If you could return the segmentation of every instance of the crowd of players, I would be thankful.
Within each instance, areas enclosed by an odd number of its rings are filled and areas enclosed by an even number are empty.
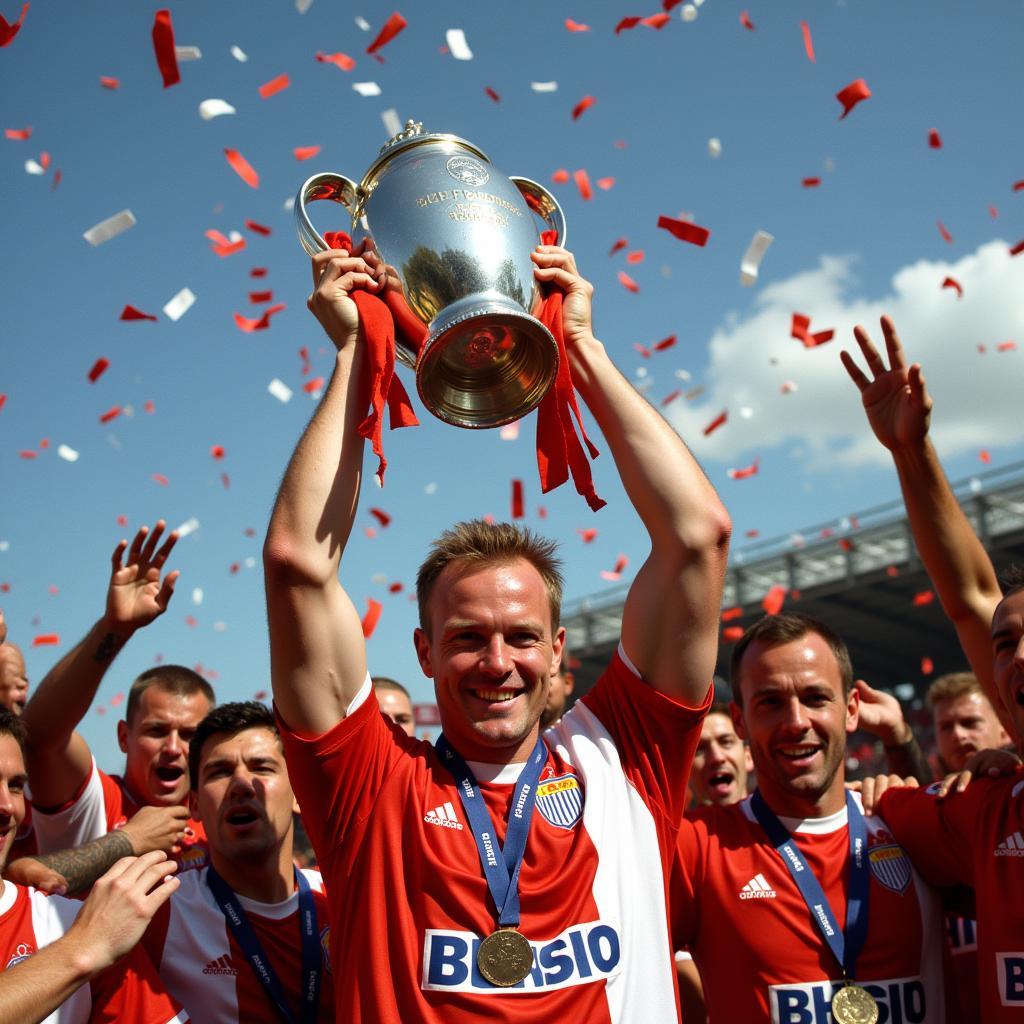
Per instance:
[[[357,296],[383,293],[387,279],[373,251],[331,250],[314,257],[311,308],[339,350],[333,378],[285,473],[264,546],[275,710],[256,702],[218,704],[208,681],[178,664],[146,669],[132,683],[117,732],[125,773],[107,776],[77,730],[115,658],[169,607],[178,575],[169,565],[177,537],[160,522],[116,546],[103,611],[83,639],[30,689],[21,652],[0,627],[0,1024],[45,1021],[528,1021],[843,1024],[1013,1021],[1024,1015],[1024,918],[1013,909],[1024,846],[1019,744],[1024,736],[1024,575],[1000,588],[988,557],[952,494],[928,436],[931,404],[919,366],[907,365],[892,322],[882,319],[886,359],[860,327],[855,333],[867,371],[842,354],[877,439],[892,452],[918,548],[972,671],[938,678],[929,691],[940,771],[934,776],[895,698],[858,679],[843,640],[827,624],[792,611],[760,619],[732,649],[729,703],[712,703],[721,592],[731,526],[724,506],[680,439],[620,375],[591,331],[591,289],[564,248],[540,246],[534,255],[538,280],[561,292],[565,353],[576,387],[601,430],[652,548],[625,601],[620,647],[599,683],[567,712],[574,686],[559,616],[562,583],[553,545],[518,527],[473,520],[443,533],[418,571],[417,660],[434,685],[444,734],[434,746],[416,738],[409,694],[398,681],[369,675],[359,618],[338,577],[358,501],[369,383]],[[859,727],[880,739],[889,774],[847,784],[846,738]]]

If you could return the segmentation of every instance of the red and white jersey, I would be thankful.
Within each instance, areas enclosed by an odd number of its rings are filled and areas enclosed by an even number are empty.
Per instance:
[[[152,963],[140,947],[136,947],[127,956],[80,987],[56,1010],[45,1018],[43,1024],[161,1024],[182,1024],[190,1018],[165,990],[158,978]],[[47,896],[37,890],[16,885],[8,881],[0,881],[0,968],[7,970],[28,959],[40,949],[60,939],[72,924],[84,904],[57,896]]]
[[[182,876],[180,887],[155,916],[142,941],[167,990],[187,1009],[194,1024],[280,1024],[280,1016],[232,933],[210,889],[205,868]],[[302,975],[298,892],[279,903],[267,904],[236,896],[274,969],[296,1020],[300,1020]],[[324,969],[321,978],[319,1021],[327,1024],[335,1020],[333,988],[329,964],[330,933],[327,902],[319,872],[303,871],[313,890]]]
[[[683,707],[639,680],[619,651],[599,682],[544,738],[549,749],[542,773],[519,882],[522,932],[534,948],[534,968],[524,982],[508,990],[492,986],[480,976],[475,959],[481,939],[496,929],[496,913],[454,779],[429,743],[410,738],[381,715],[368,682],[346,718],[322,737],[304,738],[281,725],[292,784],[305,812],[304,820],[331,894],[332,958],[339,1021],[384,1024],[413,1021],[443,1024],[491,1019],[533,1024],[566,1021],[663,1023],[679,1020],[665,896],[678,823],[685,805],[688,772],[706,708]],[[510,804],[521,765],[488,766],[471,763],[500,842],[504,842]]]
[[[711,1024],[764,1021],[774,1024],[832,1024],[831,999],[843,976],[788,869],[754,817],[748,798],[736,805],[703,807],[689,813],[680,828],[678,870],[672,882],[673,938],[691,951],[701,974]],[[870,872],[868,934],[856,966],[856,979],[880,1004],[880,1021],[890,1024],[941,1024],[945,1019],[942,964],[943,916],[936,894],[915,875],[909,858],[877,816],[866,818]],[[781,817],[821,885],[837,920],[845,923],[848,885],[849,839],[846,807],[836,814],[821,819],[799,820]]]
[[[1024,1020],[1024,914],[1020,910],[1024,892],[1024,780],[1018,775],[999,780],[975,779],[965,791],[937,801],[932,788],[888,790],[880,805],[882,813],[924,877],[938,886],[961,884],[975,888],[977,915],[977,954],[981,1019],[988,1024]]]
[[[100,772],[93,758],[90,775],[82,789],[67,805],[50,813],[43,812],[37,805],[32,811],[39,852],[49,853],[83,845],[122,827],[142,806],[127,792],[123,778]],[[209,862],[205,831],[200,821],[189,819],[180,854],[173,858],[178,862],[180,872],[203,867]]]

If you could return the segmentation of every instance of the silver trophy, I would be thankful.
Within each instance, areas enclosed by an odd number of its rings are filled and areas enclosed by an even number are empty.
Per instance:
[[[347,228],[355,247],[362,243],[379,255],[388,273],[387,301],[395,317],[396,358],[415,370],[419,399],[436,417],[460,427],[479,428],[499,426],[524,416],[539,403],[555,380],[560,355],[551,332],[535,317],[543,298],[530,256],[540,239],[535,213],[556,233],[560,245],[566,242],[565,218],[558,203],[545,187],[526,178],[502,176],[479,148],[453,135],[425,133],[421,124],[411,122],[385,145],[359,184],[336,172],[314,174],[299,189],[294,208],[300,241],[309,256],[329,248],[308,217],[307,203],[328,199],[345,206],[351,216]]]

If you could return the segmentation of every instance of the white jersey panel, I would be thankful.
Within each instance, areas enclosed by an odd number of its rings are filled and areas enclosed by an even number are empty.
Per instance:
[[[50,853],[83,845],[107,834],[105,800],[100,775],[94,758],[89,778],[83,791],[77,800],[66,808],[54,814],[45,814],[33,806],[33,821],[40,853]]]

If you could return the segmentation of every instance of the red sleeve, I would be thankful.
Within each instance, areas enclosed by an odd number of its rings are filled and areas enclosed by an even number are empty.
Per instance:
[[[581,699],[600,721],[615,743],[624,772],[652,809],[658,809],[667,819],[674,831],[683,816],[687,802],[687,783],[693,756],[699,740],[701,725],[713,698],[713,686],[709,685],[707,696],[700,707],[695,708],[679,703],[641,680],[616,653],[596,686]]]
[[[680,825],[675,859],[671,877],[670,898],[671,933],[674,951],[689,947],[695,940],[698,928],[698,894],[700,886],[698,878],[700,854],[698,832],[692,820],[684,819]]]
[[[142,948],[137,945],[128,955],[91,980],[92,1009],[90,1024],[166,1024],[189,1019],[180,1004],[167,993],[152,963]]]

